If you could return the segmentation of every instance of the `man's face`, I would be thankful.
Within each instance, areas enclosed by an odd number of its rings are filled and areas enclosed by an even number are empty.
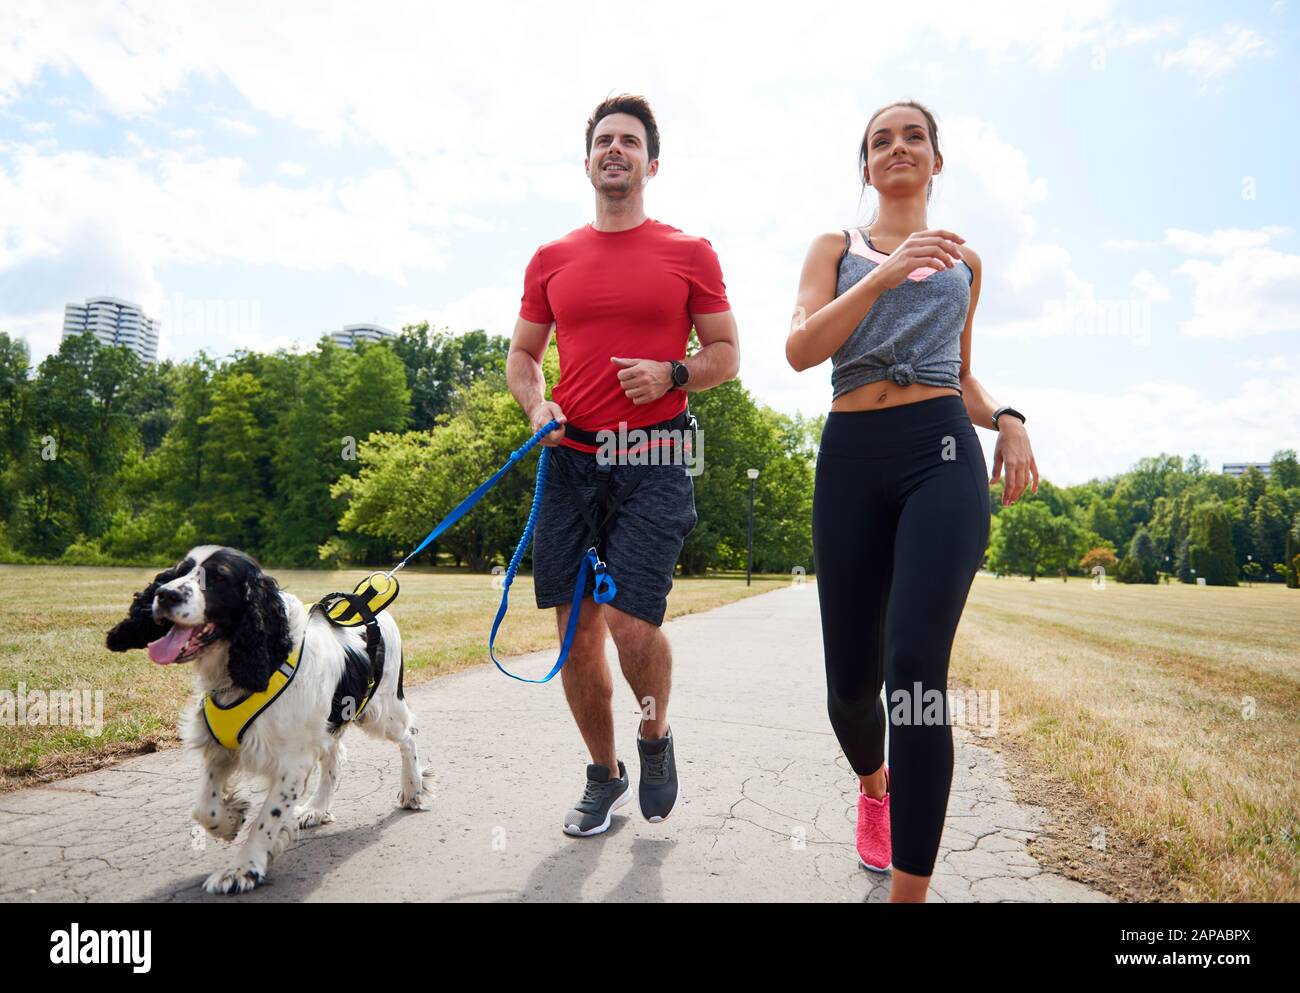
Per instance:
[[[621,198],[640,191],[646,180],[657,172],[657,160],[648,161],[645,128],[639,118],[627,113],[615,113],[603,117],[593,131],[591,152],[585,162],[586,171],[598,194],[616,198]]]

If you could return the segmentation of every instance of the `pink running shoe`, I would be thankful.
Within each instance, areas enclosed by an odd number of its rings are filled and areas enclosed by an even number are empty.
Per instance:
[[[859,791],[856,833],[856,846],[863,868],[882,873],[891,867],[890,807],[888,766],[885,766],[886,793],[879,801]]]

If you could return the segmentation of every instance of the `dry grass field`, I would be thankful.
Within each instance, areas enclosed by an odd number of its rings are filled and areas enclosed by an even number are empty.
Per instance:
[[[1099,591],[1088,580],[976,578],[954,646],[951,684],[999,693],[997,741],[1030,758],[1038,779],[1017,784],[1025,798],[1062,812],[1053,783],[1064,784],[1081,803],[1070,813],[1084,837],[1092,824],[1108,825],[1118,838],[1136,839],[1157,867],[1162,886],[1129,888],[1127,898],[1211,901],[1296,901],[1300,896],[1300,783],[1295,772],[1300,719],[1300,593],[1272,585],[1236,588],[1107,585]],[[142,653],[110,654],[102,639],[153,570],[0,566],[0,689],[100,689],[104,697],[104,731],[93,739],[74,726],[0,727],[0,790],[57,778],[130,753],[174,745],[176,713],[190,693],[187,671],[151,665]],[[395,611],[402,622],[410,683],[486,661],[486,637],[501,596],[489,576],[430,570],[405,573]],[[743,574],[676,581],[669,603],[669,617],[699,611],[790,584],[789,576],[759,576],[747,590]],[[534,609],[530,577],[520,576],[512,588],[512,607],[497,644],[498,657],[557,646],[552,613]],[[357,582],[358,572],[277,572],[284,585],[307,602]],[[1126,871],[1113,859],[1097,861],[1109,872]]]
[[[1235,588],[1107,584],[1095,590],[1089,581],[982,577],[976,578],[954,646],[950,682],[999,693],[999,734],[1028,750],[1052,776],[1074,785],[1087,798],[1093,823],[1110,824],[1158,853],[1179,895],[1195,901],[1296,901],[1300,896],[1300,780],[1297,776],[1297,745],[1300,741],[1300,592],[1274,584]]]

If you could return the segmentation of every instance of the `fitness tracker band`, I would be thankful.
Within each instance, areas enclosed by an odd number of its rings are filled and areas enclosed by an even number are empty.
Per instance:
[[[995,430],[999,430],[998,419],[1002,414],[1010,414],[1020,419],[1023,425],[1026,419],[1022,413],[1009,406],[1005,405],[995,410],[991,417],[992,425]]]

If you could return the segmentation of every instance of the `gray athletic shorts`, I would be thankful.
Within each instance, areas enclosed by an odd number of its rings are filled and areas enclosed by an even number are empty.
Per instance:
[[[683,464],[639,465],[613,464],[610,485],[612,495],[639,478],[636,488],[620,503],[605,533],[603,556],[618,592],[608,604],[659,627],[663,622],[675,567],[685,539],[697,524],[693,479]],[[579,566],[590,544],[582,542],[589,528],[576,503],[575,487],[564,481],[563,476],[575,481],[594,521],[601,518],[595,507],[597,454],[579,451],[563,444],[548,448],[548,475],[534,534],[532,555],[536,605],[543,610],[572,602]],[[588,567],[583,597],[591,597],[595,583]]]

